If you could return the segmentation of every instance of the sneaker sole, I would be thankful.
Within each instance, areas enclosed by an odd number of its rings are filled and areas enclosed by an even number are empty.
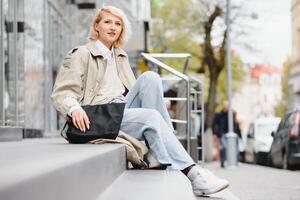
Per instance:
[[[225,183],[227,184],[222,185],[219,187],[213,189],[209,189],[200,191],[201,190],[196,190],[194,191],[195,195],[200,196],[204,196],[216,193],[221,191],[229,187],[229,183]]]

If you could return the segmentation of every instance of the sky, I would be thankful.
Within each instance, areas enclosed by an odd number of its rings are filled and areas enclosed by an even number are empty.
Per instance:
[[[272,66],[281,67],[286,58],[291,55],[291,10],[291,0],[249,0],[249,9],[251,9],[253,13],[257,14],[258,18],[254,20],[249,21],[249,24],[255,28],[248,33],[245,37],[248,43],[254,47],[254,51],[248,51],[241,47],[237,47],[233,46],[237,51],[244,62],[250,64],[261,63],[265,64],[269,64]]]

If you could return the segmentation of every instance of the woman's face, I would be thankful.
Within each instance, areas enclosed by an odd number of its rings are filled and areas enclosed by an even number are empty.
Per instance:
[[[103,12],[103,14],[102,18],[99,23],[95,25],[95,29],[98,31],[99,35],[99,40],[110,49],[112,45],[119,37],[122,31],[122,22],[120,18],[116,16],[106,12]]]

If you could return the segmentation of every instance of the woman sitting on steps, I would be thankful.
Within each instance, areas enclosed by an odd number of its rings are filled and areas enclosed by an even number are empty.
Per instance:
[[[167,166],[172,169],[181,170],[190,180],[195,194],[200,196],[214,193],[223,190],[229,186],[228,181],[217,177],[209,171],[196,165],[192,159],[175,136],[173,127],[163,99],[162,83],[158,74],[151,72],[145,72],[136,80],[130,67],[127,54],[121,48],[128,40],[130,33],[130,26],[128,20],[123,11],[112,6],[105,6],[97,12],[92,24],[88,43],[78,48],[74,53],[74,58],[68,67],[61,67],[51,96],[55,107],[63,116],[69,115],[72,119],[74,126],[84,132],[89,129],[90,123],[87,115],[80,105],[79,100],[83,98],[82,104],[97,105],[113,102],[126,102],[123,119],[121,123],[121,130],[139,140],[146,140],[151,151],[162,166]],[[87,68],[95,72],[84,80],[84,73]],[[87,92],[83,93],[83,83],[86,83],[91,89]],[[101,75],[96,77],[96,71]],[[127,96],[123,95],[128,90]]]

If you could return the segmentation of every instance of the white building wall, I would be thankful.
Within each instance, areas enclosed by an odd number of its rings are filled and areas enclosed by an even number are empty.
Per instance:
[[[288,83],[289,85],[289,98],[288,102],[289,108],[292,108],[300,105],[300,0],[292,0],[292,7],[291,9],[292,15],[292,61],[291,72]]]
[[[276,81],[272,77],[268,75],[264,75],[259,82],[251,78],[250,68],[247,69],[247,74],[245,78],[241,84],[241,87],[238,92],[235,93],[233,97],[233,108],[237,113],[237,117],[240,122],[241,128],[244,135],[245,135],[251,122],[255,120],[256,118],[266,116],[274,116],[274,107],[280,102],[282,97],[281,86],[281,79],[279,74],[275,75],[277,76]]]

